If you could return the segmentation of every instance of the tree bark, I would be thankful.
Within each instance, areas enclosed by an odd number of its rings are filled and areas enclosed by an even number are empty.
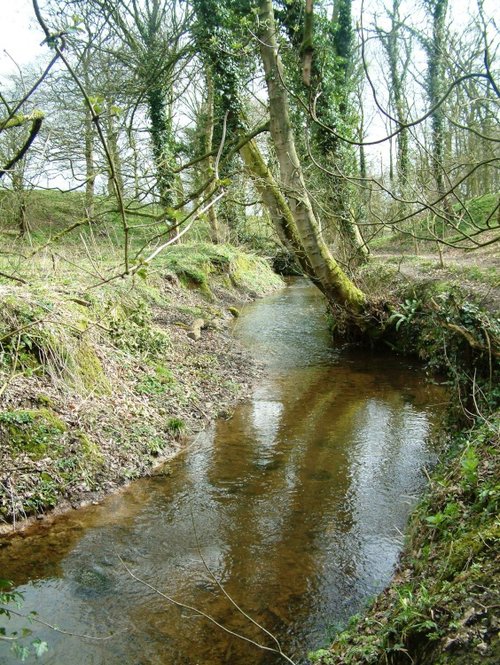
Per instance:
[[[214,105],[215,101],[213,77],[209,66],[205,66],[207,91],[206,110],[205,139],[205,152],[209,155],[207,158],[207,175],[212,175],[214,172],[214,158],[210,154],[213,149],[214,121]],[[221,241],[219,225],[216,206],[211,206],[207,214],[211,230],[212,240],[216,245]],[[212,182],[209,186],[208,194],[212,195],[216,189]]]
[[[86,216],[89,221],[93,220],[95,216],[95,176],[94,153],[94,129],[90,110],[86,107],[85,111],[84,128],[84,147],[86,176],[85,187],[85,210]]]
[[[428,44],[427,50],[428,60],[428,80],[427,85],[430,107],[434,107],[441,98],[444,85],[444,56],[446,47],[445,40],[445,24],[448,5],[448,0],[426,0],[426,4],[431,15],[432,21],[432,38]],[[433,111],[431,120],[432,132],[432,169],[439,198],[444,198],[446,190],[443,173],[445,158],[445,118],[443,105]],[[445,209],[450,212],[446,199],[444,199]]]
[[[329,300],[343,306],[352,313],[361,313],[366,303],[366,297],[347,276],[334,259],[322,237],[305,184],[301,166],[297,154],[289,112],[287,94],[283,84],[284,74],[276,40],[274,14],[271,0],[259,0],[260,17],[259,46],[265,73],[269,97],[270,123],[270,130],[280,167],[281,180],[300,243],[320,287]]]

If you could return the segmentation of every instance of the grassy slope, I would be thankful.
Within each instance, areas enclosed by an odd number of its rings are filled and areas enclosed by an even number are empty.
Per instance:
[[[148,472],[158,459],[172,455],[180,446],[180,438],[224,410],[234,400],[242,384],[249,381],[252,370],[225,331],[233,305],[277,287],[281,283],[263,259],[229,246],[214,246],[203,241],[169,247],[151,266],[134,277],[101,283],[122,270],[121,237],[114,221],[66,236],[58,242],[46,242],[68,226],[77,213],[80,200],[74,196],[37,193],[38,230],[21,241],[8,235],[0,261],[0,270],[28,283],[0,278],[0,521],[9,522],[52,508],[65,500],[75,504],[105,492],[126,480]],[[187,335],[193,321],[202,317],[206,326],[199,341],[195,342]],[[145,239],[136,236],[131,247],[136,251]],[[51,220],[43,215],[50,209]]]

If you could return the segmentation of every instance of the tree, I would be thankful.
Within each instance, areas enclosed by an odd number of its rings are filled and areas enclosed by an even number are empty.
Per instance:
[[[150,125],[151,142],[155,165],[158,194],[161,207],[170,208],[175,202],[175,166],[176,148],[173,127],[174,84],[179,70],[183,68],[190,54],[189,45],[182,42],[191,18],[189,8],[184,8],[175,0],[152,0],[141,6],[133,0],[120,0],[116,3],[105,0],[91,0],[104,15],[113,33],[117,36],[120,45],[114,54],[115,58],[128,68],[131,74],[129,94],[134,94],[136,105],[146,102]]]
[[[259,47],[265,73],[269,98],[270,132],[279,162],[281,180],[302,247],[319,286],[332,303],[340,304],[354,315],[361,313],[366,305],[366,297],[351,281],[342,270],[329,251],[322,237],[305,184],[301,166],[297,153],[289,111],[287,93],[283,83],[285,77],[282,63],[279,56],[273,7],[271,0],[259,0]]]
[[[325,232],[329,232],[338,252],[348,264],[361,264],[366,259],[366,249],[355,220],[354,210],[357,192],[349,182],[349,176],[355,175],[356,167],[354,154],[351,146],[337,139],[327,128],[334,128],[338,133],[352,138],[355,132],[356,118],[351,98],[356,77],[354,58],[351,0],[336,0],[333,6],[333,16],[329,18],[321,5],[313,14],[313,2],[304,4],[299,0],[280,1],[276,19],[285,27],[288,40],[294,50],[295,67],[288,68],[292,71],[291,83],[297,96],[304,95],[311,110],[321,123],[312,126],[312,148],[331,173],[327,178],[317,169],[314,176],[325,193],[325,212],[321,216],[317,210],[316,215],[324,219]],[[303,108],[292,110],[300,117],[293,123],[297,128],[307,123]],[[302,72],[296,64],[302,61]]]
[[[397,185],[396,190],[399,197],[405,200],[408,190],[410,164],[409,143],[409,131],[406,125],[408,117],[408,111],[405,92],[405,78],[411,54],[411,45],[408,40],[403,42],[404,53],[401,55],[401,33],[402,29],[400,13],[401,0],[392,0],[392,7],[388,12],[390,23],[390,30],[384,30],[379,26],[375,27],[386,55],[389,72],[389,78],[388,85],[391,102],[397,124],[400,129],[396,137],[397,145]],[[400,210],[400,214],[404,214],[404,205]]]

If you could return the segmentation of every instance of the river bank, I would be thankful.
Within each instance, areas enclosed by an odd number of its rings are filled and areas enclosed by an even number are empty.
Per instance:
[[[0,413],[0,533],[9,533],[45,516],[94,502],[135,478],[152,473],[159,463],[175,456],[188,438],[215,419],[228,413],[236,401],[245,397],[259,370],[227,332],[240,304],[279,287],[282,283],[264,260],[226,246],[183,245],[169,253],[169,265],[160,266],[145,279],[123,280],[89,289],[65,274],[48,286],[45,280],[27,285],[0,284],[1,315],[0,321],[2,409]]]
[[[427,490],[411,516],[403,550],[391,584],[363,611],[352,617],[347,627],[337,634],[332,644],[311,654],[311,662],[329,665],[403,665],[409,662],[421,665],[466,665],[499,663],[500,657],[498,594],[500,571],[498,552],[500,533],[497,517],[500,510],[499,465],[500,432],[499,401],[499,349],[498,290],[490,279],[472,285],[457,274],[451,276],[428,264],[407,274],[397,262],[383,262],[364,270],[365,288],[375,293],[381,292],[394,307],[390,319],[398,331],[391,341],[396,351],[418,355],[426,364],[431,377],[437,374],[449,385],[452,397],[446,427],[441,433],[439,463],[430,476]]]

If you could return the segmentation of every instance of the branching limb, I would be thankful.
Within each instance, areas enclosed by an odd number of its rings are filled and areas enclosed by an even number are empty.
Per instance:
[[[175,606],[179,608],[188,610],[206,619],[228,634],[248,643],[264,651],[277,654],[284,658],[289,664],[296,665],[290,658],[280,651],[272,647],[264,645],[234,631],[218,621],[213,617],[202,610],[177,600],[161,591],[157,588],[135,574],[119,555],[117,556],[129,575],[138,582]]]

